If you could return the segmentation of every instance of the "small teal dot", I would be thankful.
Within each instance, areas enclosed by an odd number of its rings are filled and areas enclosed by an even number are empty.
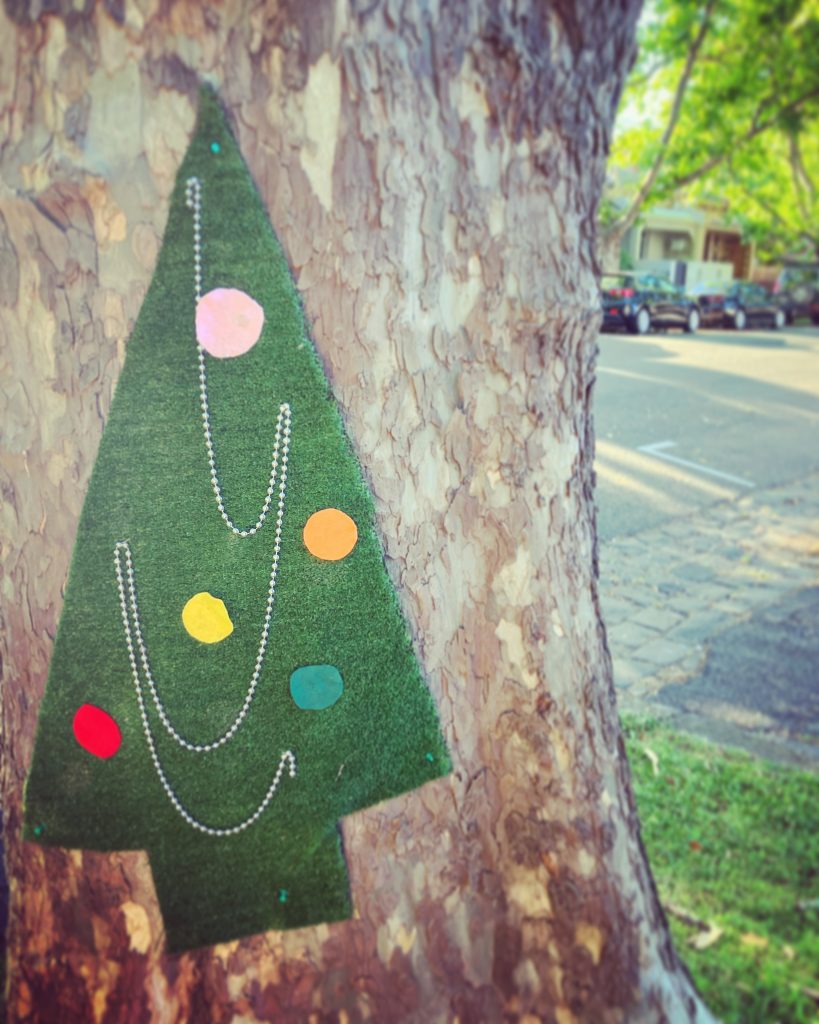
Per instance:
[[[213,141],[210,146],[212,153],[217,154],[221,151],[221,146],[219,142]]]
[[[435,759],[433,753],[429,752],[425,754],[425,758],[429,763],[433,763]]]
[[[285,903],[288,898],[288,891],[285,889],[280,889],[278,893],[278,898],[280,903]]]
[[[38,825],[34,827],[33,832],[35,836],[39,836],[43,833],[44,829],[44,825]]]

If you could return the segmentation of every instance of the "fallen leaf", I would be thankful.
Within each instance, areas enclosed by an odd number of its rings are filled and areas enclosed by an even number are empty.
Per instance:
[[[716,925],[711,924],[706,931],[702,931],[692,936],[688,940],[688,944],[698,950],[704,950],[715,944],[724,933],[723,929]]]
[[[643,752],[651,764],[652,767],[653,774],[656,778],[659,774],[659,757],[653,750],[648,747],[643,747]]]
[[[766,937],[753,933],[748,932],[741,935],[740,940],[742,944],[753,948],[764,949],[768,947],[769,941]]]

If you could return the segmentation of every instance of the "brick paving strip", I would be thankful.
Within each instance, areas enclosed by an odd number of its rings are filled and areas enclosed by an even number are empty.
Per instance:
[[[786,596],[819,584],[819,473],[799,481],[767,489],[757,489],[737,500],[717,503],[690,517],[671,521],[637,534],[615,538],[601,545],[601,598],[621,711],[663,716],[671,710],[654,698],[668,684],[682,684],[703,671],[711,642],[721,633],[780,603]]]

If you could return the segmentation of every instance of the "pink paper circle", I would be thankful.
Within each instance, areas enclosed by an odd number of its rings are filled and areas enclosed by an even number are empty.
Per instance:
[[[264,313],[261,306],[242,290],[229,288],[216,288],[205,294],[196,306],[196,333],[198,342],[206,352],[217,358],[229,358],[245,354],[259,340],[264,322]]]

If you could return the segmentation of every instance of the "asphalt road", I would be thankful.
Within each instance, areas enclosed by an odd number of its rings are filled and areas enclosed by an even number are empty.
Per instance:
[[[819,499],[819,327],[801,326],[784,330],[703,331],[692,337],[677,332],[643,337],[601,334],[594,414],[597,439],[597,498],[603,607],[621,707],[663,716],[673,726],[770,758],[819,771]]]
[[[701,672],[686,680],[685,685],[669,684],[656,693],[655,700],[673,710],[668,720],[674,727],[697,733],[723,745],[739,746],[764,757],[819,771],[819,668],[816,661],[819,650],[819,586],[792,591],[772,606],[757,611],[751,617],[713,638],[708,644],[708,654]]]
[[[755,329],[744,331],[703,330],[690,337],[677,331],[643,336],[601,334],[594,406],[597,447],[597,495],[599,535],[602,541],[655,526],[667,519],[690,515],[712,502],[738,497],[756,488],[797,480],[819,469],[819,327],[801,325],[783,330]]]

